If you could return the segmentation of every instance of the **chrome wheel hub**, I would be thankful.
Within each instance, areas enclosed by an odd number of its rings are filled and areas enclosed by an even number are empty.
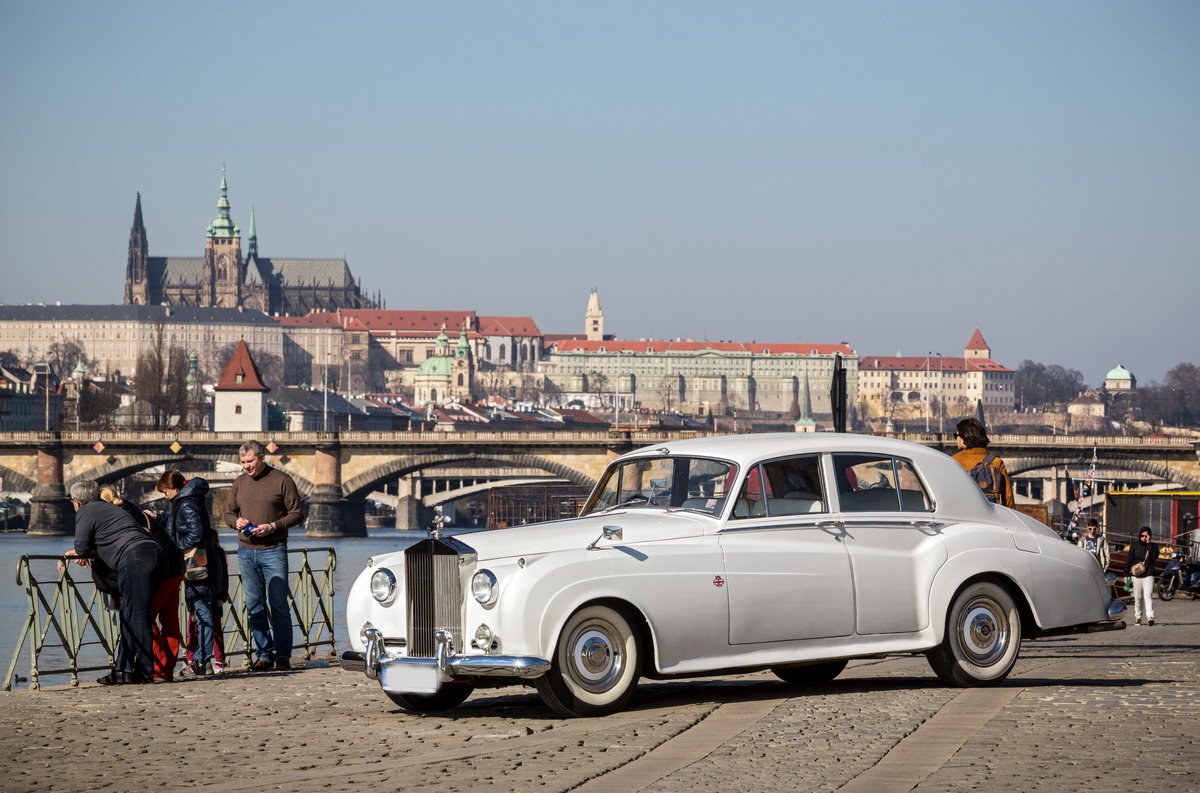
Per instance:
[[[568,658],[567,670],[571,680],[585,690],[595,693],[607,691],[619,680],[624,669],[624,659],[620,637],[610,624],[598,622],[588,622],[576,628],[567,646]]]
[[[1001,607],[991,598],[978,598],[971,601],[961,613],[958,644],[968,660],[977,666],[988,666],[994,664],[1004,656],[1009,644],[1009,630],[1007,620]]]

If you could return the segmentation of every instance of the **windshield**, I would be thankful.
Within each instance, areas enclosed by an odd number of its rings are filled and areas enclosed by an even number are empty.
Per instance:
[[[730,463],[703,458],[671,457],[665,455],[627,460],[609,466],[580,515],[600,512],[616,507],[669,507],[693,509],[710,514],[719,514],[728,491],[737,475],[737,467]]]

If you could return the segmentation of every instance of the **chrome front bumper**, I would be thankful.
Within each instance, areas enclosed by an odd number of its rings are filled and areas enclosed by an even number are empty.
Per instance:
[[[383,634],[378,629],[368,628],[362,635],[365,646],[364,653],[347,652],[342,655],[342,668],[364,672],[368,678],[379,680],[383,689],[395,693],[435,693],[443,683],[476,677],[536,678],[546,673],[551,665],[549,660],[528,656],[482,655],[455,655],[452,638],[448,632],[440,631],[435,632],[436,658],[413,658],[390,654],[385,650]]]

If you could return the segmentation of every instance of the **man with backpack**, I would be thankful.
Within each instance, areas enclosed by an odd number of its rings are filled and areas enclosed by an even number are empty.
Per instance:
[[[989,501],[1009,507],[1013,507],[1015,503],[1013,496],[1011,480],[1001,459],[997,456],[988,452],[989,439],[983,427],[977,419],[970,417],[957,422],[955,437],[959,451],[953,457],[976,482]]]

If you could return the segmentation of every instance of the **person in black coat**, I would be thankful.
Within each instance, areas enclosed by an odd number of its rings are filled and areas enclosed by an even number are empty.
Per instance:
[[[166,534],[160,522],[133,502],[122,497],[112,485],[105,485],[100,488],[100,499],[120,507],[144,528],[159,545],[167,556],[168,566],[164,578],[152,597],[151,606],[151,629],[154,659],[153,674],[155,680],[169,682],[174,679],[174,671],[183,637],[179,622],[179,595],[184,573],[184,561],[182,553]]]
[[[1155,566],[1158,560],[1160,549],[1158,544],[1153,542],[1150,527],[1144,526],[1140,529],[1138,542],[1131,544],[1126,557],[1126,575],[1132,579],[1133,585],[1135,609],[1134,608],[1135,625],[1142,625],[1142,613],[1144,608],[1148,627],[1154,625],[1154,610],[1152,597],[1155,574]],[[1134,569],[1137,564],[1141,564],[1140,574],[1135,574]]]
[[[153,675],[153,658],[150,618],[152,596],[167,572],[167,558],[162,549],[142,526],[120,507],[100,500],[98,483],[91,480],[79,480],[70,487],[70,496],[76,512],[75,544],[65,555],[81,557],[81,563],[96,557],[116,574],[120,600],[120,637],[113,670],[97,681],[104,685],[151,682]]]
[[[227,573],[224,554],[215,531],[211,526],[205,501],[209,488],[206,480],[197,476],[188,481],[178,470],[169,470],[160,477],[157,488],[169,502],[170,508],[165,514],[165,530],[176,546],[187,556],[191,556],[185,576],[184,592],[189,613],[196,623],[197,635],[196,650],[185,672],[195,675],[207,674],[212,662],[215,631],[219,629],[215,615],[217,604],[228,595]],[[204,557],[203,565],[198,563],[200,555]]]

